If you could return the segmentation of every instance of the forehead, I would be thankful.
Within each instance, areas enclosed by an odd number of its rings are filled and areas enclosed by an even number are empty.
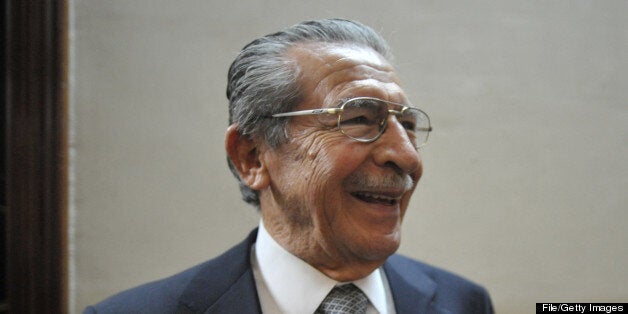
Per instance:
[[[404,100],[398,77],[392,65],[382,56],[373,49],[349,44],[307,43],[291,48],[288,52],[288,56],[296,60],[299,67],[299,80],[306,99],[319,105],[328,105],[341,99],[347,97],[368,96],[399,101]]]

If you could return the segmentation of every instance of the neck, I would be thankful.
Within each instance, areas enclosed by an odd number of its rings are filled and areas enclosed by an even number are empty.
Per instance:
[[[345,250],[337,247],[337,243],[335,243],[315,230],[313,224],[302,221],[302,224],[295,224],[293,219],[288,222],[284,215],[275,215],[272,211],[266,210],[262,210],[262,215],[264,226],[269,235],[281,246],[286,250],[304,261],[328,277],[339,282],[348,282],[357,280],[366,277],[382,265],[386,261],[381,259],[373,260],[365,259],[351,253],[350,247]]]

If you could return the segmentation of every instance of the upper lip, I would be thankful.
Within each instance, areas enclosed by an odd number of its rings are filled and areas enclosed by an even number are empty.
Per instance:
[[[372,191],[374,190],[366,191],[362,191],[358,190],[356,191],[352,191],[351,194],[358,195],[362,195],[379,199],[391,201],[399,201],[402,197],[405,192],[406,191]]]
[[[390,174],[372,175],[374,174],[362,174],[350,177],[345,187],[348,192],[354,196],[360,196],[392,202],[392,203],[397,202],[408,192],[412,190],[413,186],[413,179],[409,176],[402,176]]]

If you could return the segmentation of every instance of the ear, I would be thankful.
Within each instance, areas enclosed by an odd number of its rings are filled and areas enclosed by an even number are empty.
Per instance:
[[[241,134],[237,129],[237,125],[230,125],[227,130],[225,137],[225,143],[227,154],[238,173],[243,183],[254,190],[261,190],[266,188],[270,183],[270,179],[265,164],[260,157],[260,147],[258,147],[258,143],[249,137]]]

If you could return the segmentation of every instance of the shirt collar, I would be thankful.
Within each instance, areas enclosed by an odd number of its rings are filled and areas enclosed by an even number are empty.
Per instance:
[[[304,261],[289,252],[279,245],[266,230],[262,221],[259,228],[256,244],[255,253],[259,266],[262,279],[272,297],[281,310],[286,313],[314,313],[322,301],[335,285],[343,284],[328,277]],[[358,287],[365,293],[373,307],[380,313],[387,313],[386,298],[386,292],[384,285],[383,273],[379,268],[366,277],[353,282]]]

